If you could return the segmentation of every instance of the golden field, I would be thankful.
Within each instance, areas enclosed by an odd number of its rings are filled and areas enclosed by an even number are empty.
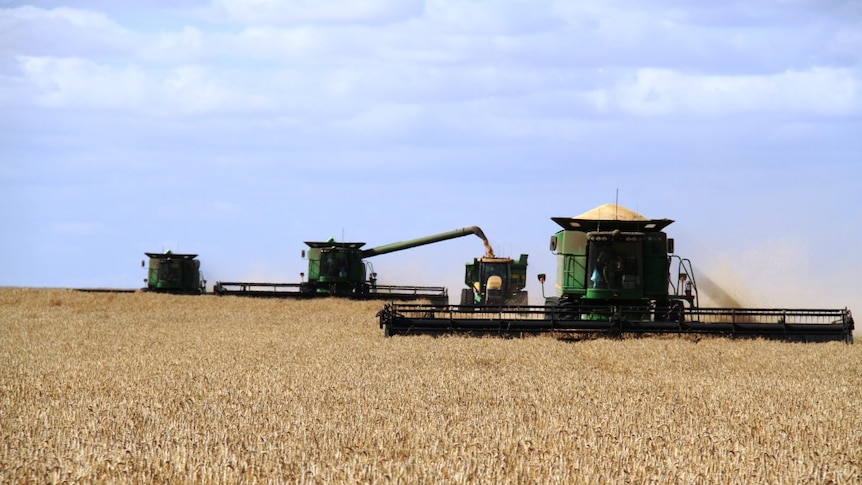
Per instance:
[[[861,483],[862,475],[862,346],[839,343],[805,344],[714,338],[655,338],[563,340],[548,336],[513,339],[420,336],[384,339],[374,316],[382,303],[331,300],[295,301],[161,295],[148,293],[107,294],[54,290],[1,288],[0,301],[0,482],[324,483]]]

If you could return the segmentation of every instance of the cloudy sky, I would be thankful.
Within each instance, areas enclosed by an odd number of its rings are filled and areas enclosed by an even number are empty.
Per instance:
[[[256,0],[0,1],[0,225],[0,285],[140,287],[144,274],[139,264],[145,250],[199,253],[207,280],[299,281],[303,241],[333,238],[379,245],[473,225],[483,228],[499,255],[530,254],[530,282],[538,272],[555,273],[547,239],[557,228],[550,216],[573,216],[614,200],[649,217],[675,219],[668,229],[680,254],[693,260],[697,270],[753,306],[848,307],[862,313],[862,213],[862,2],[819,0],[728,1],[724,2],[481,0]],[[446,285],[457,296],[465,263],[482,254],[481,242],[471,237],[372,258],[383,283]],[[533,298],[542,291],[531,282]]]

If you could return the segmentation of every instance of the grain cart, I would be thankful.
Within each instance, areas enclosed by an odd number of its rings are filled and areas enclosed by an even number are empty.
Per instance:
[[[217,282],[214,287],[215,294],[224,295],[297,298],[324,297],[331,296],[358,299],[375,299],[405,301],[428,300],[435,305],[449,305],[448,290],[444,287],[385,285],[378,284],[378,276],[368,258],[474,234],[481,239],[486,249],[486,256],[494,256],[486,238],[480,227],[473,226],[433,235],[384,245],[363,250],[364,242],[337,242],[332,239],[324,242],[305,242],[309,250],[302,252],[308,261],[307,281],[296,283]]]
[[[715,334],[736,337],[758,337],[802,341],[842,340],[851,344],[854,321],[848,309],[705,308],[699,306],[697,284],[691,262],[675,254],[673,242],[663,230],[674,221],[667,219],[649,219],[622,207],[607,204],[576,217],[552,217],[553,221],[561,227],[550,239],[550,249],[557,257],[555,293],[547,298],[544,306],[521,306],[501,305],[480,313],[464,305],[438,309],[425,306],[388,304],[377,314],[384,335],[457,332],[508,335],[545,332],[566,333],[604,333],[609,335],[670,333],[685,334]],[[538,275],[544,291],[545,275]]]

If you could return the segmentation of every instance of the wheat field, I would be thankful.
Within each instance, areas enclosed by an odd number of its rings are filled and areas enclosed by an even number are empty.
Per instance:
[[[384,339],[374,316],[382,303],[335,300],[290,301],[208,296],[193,297],[138,293],[111,294],[42,289],[1,288],[0,297],[0,482],[240,483],[862,483],[862,346],[839,343],[805,344],[714,338],[654,338],[567,340],[546,336],[513,339],[421,336]]]

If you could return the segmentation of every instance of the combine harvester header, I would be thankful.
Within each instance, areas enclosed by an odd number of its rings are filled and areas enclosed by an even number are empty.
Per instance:
[[[663,230],[674,221],[667,219],[651,219],[614,204],[606,204],[576,217],[552,217],[561,229],[551,236],[550,249],[557,257],[555,295],[546,298],[544,306],[508,305],[476,307],[467,305],[451,306],[388,304],[377,315],[385,336],[425,333],[460,333],[514,335],[529,333],[600,333],[609,335],[674,333],[681,334],[712,334],[733,337],[757,337],[801,341],[842,341],[852,344],[854,321],[848,309],[700,308],[698,302],[697,285],[691,262],[675,254],[674,243]],[[539,278],[544,287],[545,275],[540,273]]]

